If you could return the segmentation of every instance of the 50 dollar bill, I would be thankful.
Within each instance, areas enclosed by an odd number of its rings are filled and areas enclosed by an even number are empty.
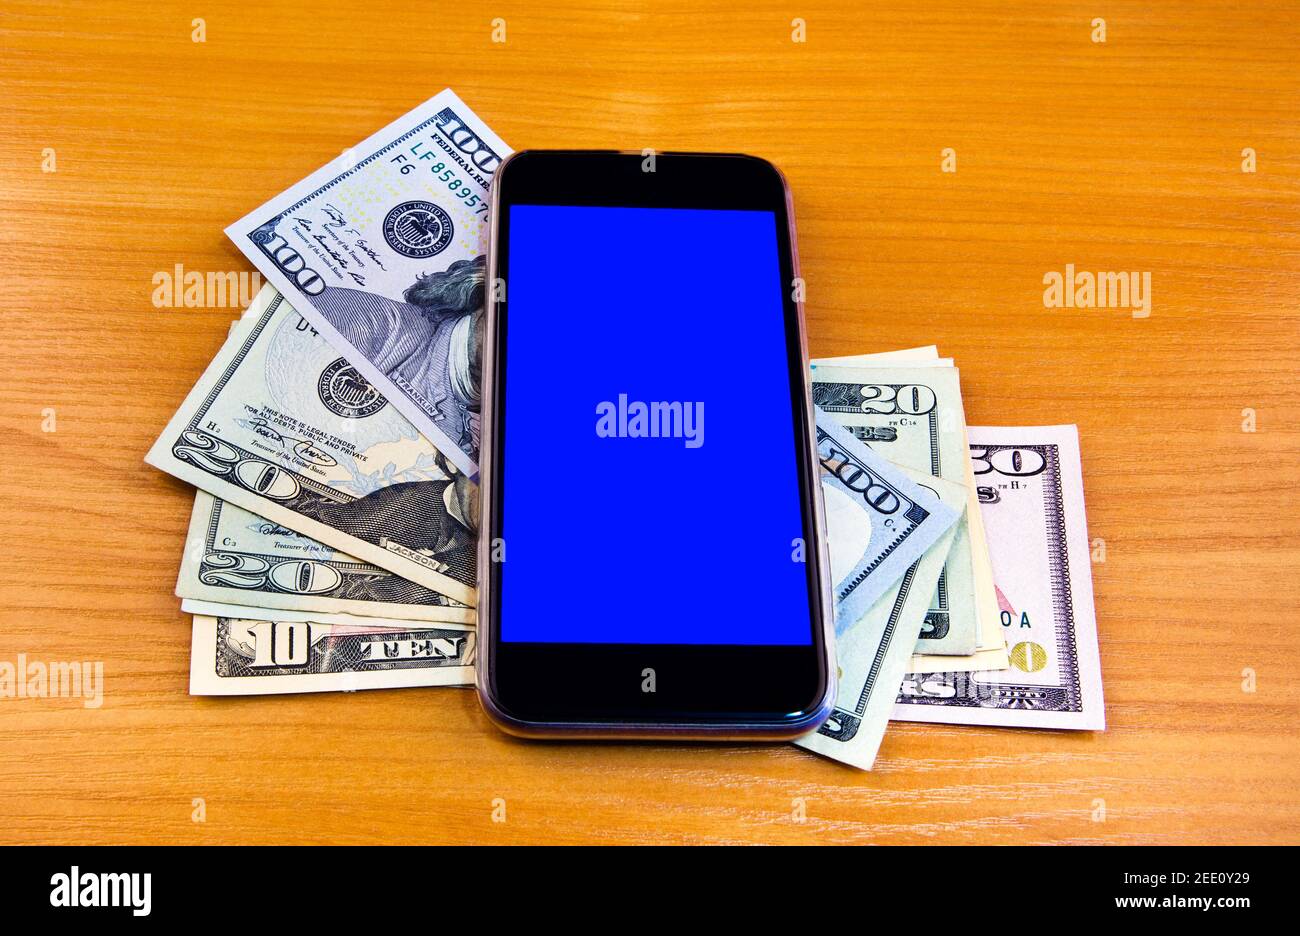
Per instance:
[[[969,436],[978,496],[986,526],[1000,615],[1009,651],[1010,666],[997,671],[929,673],[905,678],[893,714],[894,719],[945,723],[1102,730],[1105,720],[1077,429],[1069,425],[1041,427],[969,427]]]

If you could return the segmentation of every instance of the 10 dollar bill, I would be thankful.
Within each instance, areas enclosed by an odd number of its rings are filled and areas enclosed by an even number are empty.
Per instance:
[[[263,620],[202,616],[193,619],[190,690],[191,695],[254,695],[427,686],[472,685],[476,634],[472,629],[450,625],[421,628],[404,622],[390,622],[386,627],[363,627],[295,620]]]

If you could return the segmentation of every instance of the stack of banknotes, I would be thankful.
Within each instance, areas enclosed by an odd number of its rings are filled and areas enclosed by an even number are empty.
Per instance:
[[[148,462],[198,488],[177,586],[183,610],[193,615],[190,689],[196,695],[241,695],[469,684],[473,682],[482,326],[486,288],[483,249],[491,176],[510,149],[449,89],[421,105],[228,228],[226,233],[268,280],[147,456]],[[1102,729],[1104,720],[1077,434],[1073,426],[990,428],[966,426],[957,367],[928,347],[814,361],[812,375],[835,602],[840,691],[833,718],[798,745],[858,767],[870,768],[889,720],[1050,728]]]

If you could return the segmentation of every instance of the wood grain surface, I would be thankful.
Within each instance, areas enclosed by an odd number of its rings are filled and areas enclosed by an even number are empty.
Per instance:
[[[174,2],[41,3],[7,0],[0,12],[0,363],[0,660],[103,661],[105,700],[0,698],[0,842],[288,842],[1251,843],[1300,841],[1300,651],[1300,397],[1296,352],[1300,331],[1300,21],[1294,4],[1073,2],[888,4],[634,0],[475,5]],[[1079,424],[1091,537],[1107,545],[1093,569],[1109,730],[1099,734],[893,724],[874,772],[860,773],[785,745],[524,744],[495,731],[470,690],[407,690],[274,698],[202,699],[187,695],[189,624],[172,592],[192,499],[190,488],[144,465],[143,454],[218,348],[237,309],[158,309],[151,300],[155,272],[249,270],[222,227],[447,85],[513,146],[747,150],[782,166],[795,194],[813,354],[832,355],[937,342],[959,365],[971,424]],[[1066,267],[1152,273],[1152,311],[1044,308],[1043,275]],[[582,601],[580,560],[557,598]],[[492,42],[492,18],[506,20],[506,42]],[[957,172],[940,171],[944,148],[956,151]],[[1093,42],[1094,17],[1106,19],[1106,42]],[[1243,172],[1243,149],[1256,151],[1257,172]]]

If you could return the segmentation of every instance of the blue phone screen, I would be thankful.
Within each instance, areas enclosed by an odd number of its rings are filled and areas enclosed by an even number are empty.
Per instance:
[[[812,634],[789,381],[776,215],[769,211],[514,205],[509,210],[508,328],[506,333],[504,495],[501,534],[500,636],[503,641],[584,643],[810,645]]]

